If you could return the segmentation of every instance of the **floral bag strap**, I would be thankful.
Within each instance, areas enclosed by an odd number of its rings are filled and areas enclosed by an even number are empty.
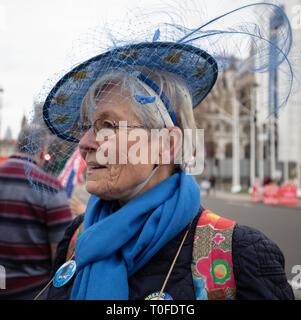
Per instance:
[[[208,210],[204,210],[201,215],[196,226],[193,247],[193,257],[191,266],[196,300],[230,300],[235,299],[236,293],[232,260],[232,235],[236,222],[219,216]]]
[[[75,249],[76,243],[78,239],[82,233],[84,228],[84,223],[83,221],[75,231],[69,243],[69,245],[66,257],[66,261],[71,260],[69,259],[73,258]]]

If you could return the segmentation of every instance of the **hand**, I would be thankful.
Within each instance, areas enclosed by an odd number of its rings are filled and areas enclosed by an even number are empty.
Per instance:
[[[69,203],[72,215],[76,215],[77,216],[82,214],[85,213],[86,209],[86,205],[83,204],[78,198],[74,197],[73,196],[70,200],[69,198]]]

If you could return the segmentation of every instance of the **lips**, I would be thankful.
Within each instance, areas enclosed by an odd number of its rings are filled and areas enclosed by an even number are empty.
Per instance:
[[[101,166],[90,166],[89,169],[102,169],[107,167],[103,166],[99,165]]]
[[[108,168],[106,166],[98,164],[97,162],[88,162],[87,165],[87,169],[90,170],[95,170]]]

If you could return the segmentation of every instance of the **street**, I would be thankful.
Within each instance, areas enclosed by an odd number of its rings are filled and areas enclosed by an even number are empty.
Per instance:
[[[255,203],[248,201],[233,200],[230,195],[228,200],[224,199],[217,199],[212,196],[208,197],[202,196],[202,206],[220,215],[234,220],[243,225],[247,225],[255,228],[263,232],[265,235],[278,244],[285,257],[285,270],[289,281],[296,275],[291,272],[294,265],[301,265],[301,246],[298,240],[300,235],[301,217],[301,208],[273,206],[267,206],[261,203]],[[294,291],[297,300],[301,299],[301,290],[294,290]]]

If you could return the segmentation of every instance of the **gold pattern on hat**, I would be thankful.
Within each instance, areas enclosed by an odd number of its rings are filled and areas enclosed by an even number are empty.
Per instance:
[[[123,51],[120,55],[120,58],[123,59],[129,58],[136,59],[138,55],[141,51],[142,50],[136,51],[138,50],[127,50]]]
[[[182,50],[177,52],[175,49],[171,49],[168,55],[164,56],[162,59],[168,63],[171,64],[175,64],[180,62],[180,58],[184,51]]]
[[[73,75],[70,77],[72,78],[76,81],[80,79],[85,79],[89,78],[87,76],[87,71],[79,71],[77,72]]]
[[[59,95],[53,98],[58,104],[65,104],[66,101],[69,100],[69,97],[65,97],[62,90],[59,92]]]
[[[195,76],[201,78],[208,72],[209,67],[208,63],[206,63],[201,66],[196,66],[196,73],[195,73],[191,76]]]
[[[66,120],[70,118],[71,117],[66,114],[61,115],[53,114],[54,120],[53,118],[52,122],[57,123],[62,123],[66,121]]]
[[[205,93],[207,89],[207,87],[203,88],[201,88],[197,90],[195,94],[192,96],[194,97],[205,94]]]

